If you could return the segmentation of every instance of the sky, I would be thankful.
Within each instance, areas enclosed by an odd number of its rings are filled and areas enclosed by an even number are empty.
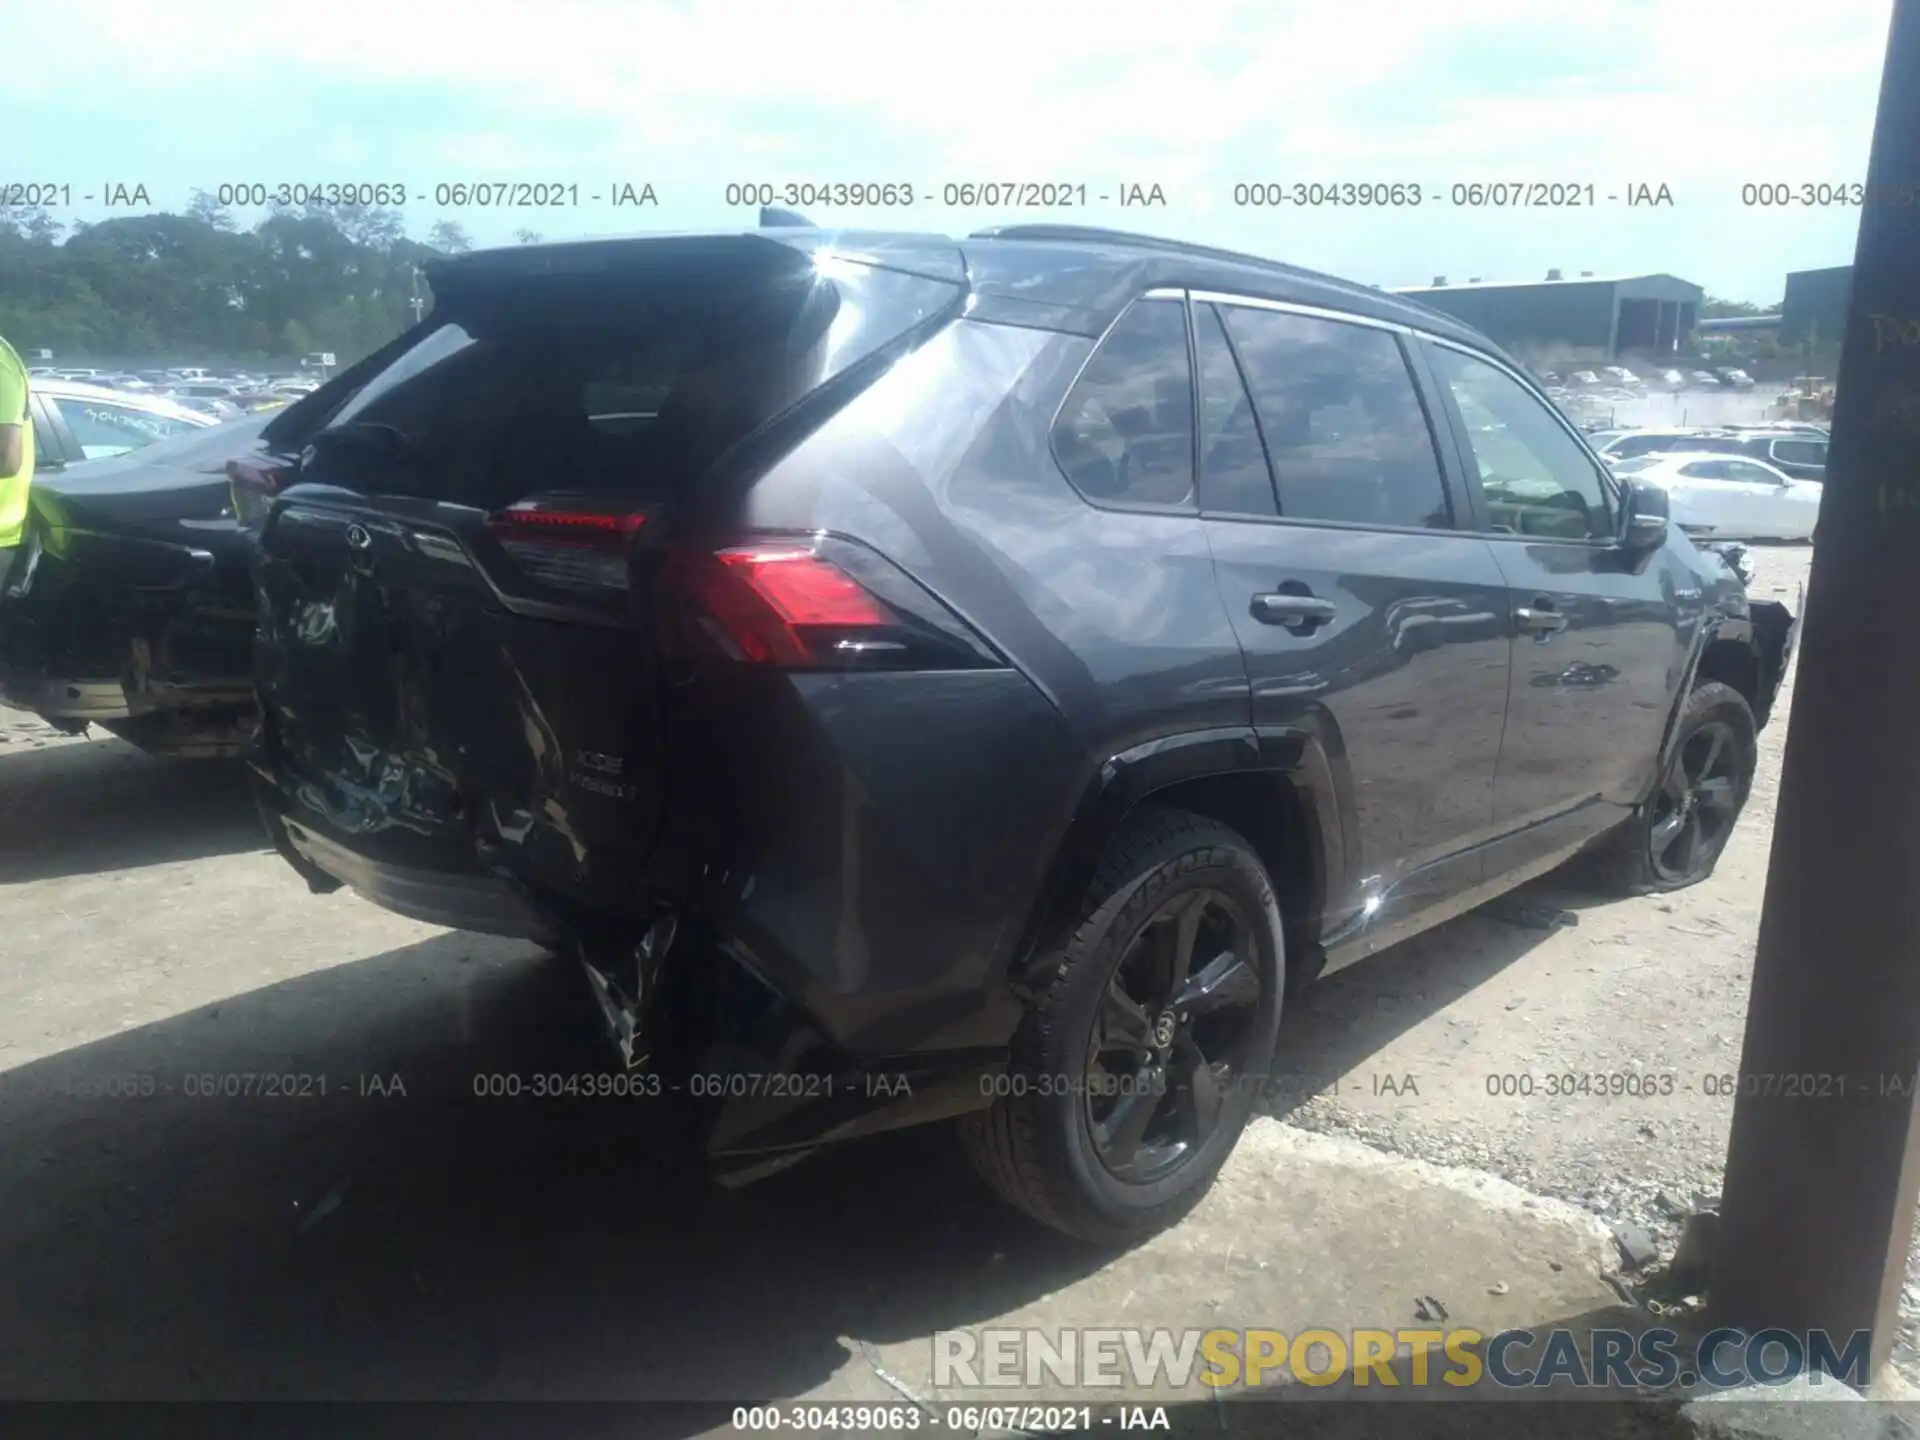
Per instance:
[[[436,220],[457,220],[478,244],[509,244],[522,229],[551,238],[751,225],[753,206],[729,203],[728,185],[889,183],[915,191],[912,206],[838,207],[801,194],[798,208],[816,223],[962,234],[989,225],[1051,220],[1137,230],[1252,252],[1383,286],[1572,275],[1671,272],[1725,298],[1775,304],[1785,271],[1851,263],[1860,212],[1845,204],[1762,205],[1758,185],[1843,187],[1863,181],[1892,0],[1826,0],[1812,8],[1745,0],[1444,0],[1158,0],[808,0],[302,0],[0,0],[8,63],[1,183],[55,186],[55,218],[88,221],[143,208],[184,211],[196,189],[378,183],[405,187],[407,232],[423,240]],[[954,187],[1001,182],[1065,186],[1069,208],[987,207]],[[1553,186],[1594,202],[1574,208],[1476,202],[1468,185]],[[564,204],[514,209],[443,188],[543,181]],[[1293,186],[1402,185],[1397,204],[1337,205]],[[1279,206],[1248,204],[1261,184],[1278,188]],[[649,204],[613,206],[624,185]]]

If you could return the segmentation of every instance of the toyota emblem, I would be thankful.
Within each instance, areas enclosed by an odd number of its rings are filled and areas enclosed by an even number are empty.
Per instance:
[[[363,526],[357,523],[351,523],[345,528],[345,541],[352,550],[363,552],[369,550],[374,542],[371,533]]]

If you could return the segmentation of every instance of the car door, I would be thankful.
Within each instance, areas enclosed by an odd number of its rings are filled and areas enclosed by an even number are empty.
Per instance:
[[[1311,749],[1331,779],[1341,814],[1342,854],[1328,857],[1324,937],[1335,965],[1417,928],[1418,916],[1472,888],[1482,873],[1476,846],[1488,839],[1510,657],[1504,626],[1504,581],[1485,540],[1453,523],[1459,502],[1435,441],[1435,425],[1395,328],[1270,303],[1217,295],[1195,295],[1191,311],[1200,399],[1200,505],[1220,591],[1247,661],[1255,723],[1264,740]]]
[[[1631,555],[1617,545],[1617,498],[1600,465],[1544,399],[1504,363],[1437,339],[1424,345],[1469,481],[1469,500],[1506,582],[1512,662],[1506,724],[1494,789],[1495,819],[1506,833],[1488,855],[1488,872],[1546,865],[1620,819],[1639,798],[1658,752],[1686,649],[1672,592],[1675,580],[1658,553]]]
[[[1735,470],[1748,462],[1715,458],[1685,461],[1674,468],[1668,481],[1675,520],[1688,528],[1709,527],[1712,534],[1738,538],[1760,538],[1770,534],[1763,497],[1746,481],[1735,474]]]
[[[1758,538],[1802,540],[1810,537],[1817,515],[1822,488],[1819,483],[1796,479],[1770,465],[1748,460],[1728,460],[1725,466],[1727,479],[1742,485],[1750,499]]]

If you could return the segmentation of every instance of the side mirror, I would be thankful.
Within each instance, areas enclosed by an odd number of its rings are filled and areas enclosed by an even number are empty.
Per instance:
[[[1662,487],[1630,481],[1624,482],[1621,547],[1631,552],[1651,551],[1663,545],[1667,537],[1670,519],[1669,495]]]

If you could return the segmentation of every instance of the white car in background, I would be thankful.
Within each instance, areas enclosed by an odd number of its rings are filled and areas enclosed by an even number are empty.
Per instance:
[[[1655,483],[1668,493],[1671,520],[1697,539],[1812,541],[1823,490],[1822,482],[1796,479],[1769,464],[1744,455],[1685,452],[1658,453],[1608,463],[1612,472],[1640,483]]]

